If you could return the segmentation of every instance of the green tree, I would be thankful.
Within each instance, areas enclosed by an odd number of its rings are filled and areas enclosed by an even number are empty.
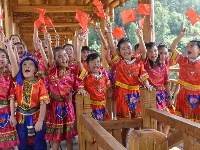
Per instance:
[[[127,33],[127,37],[129,38],[133,45],[133,46],[139,42],[139,40],[136,34],[136,31],[137,27],[135,23],[133,21],[130,25],[130,27]]]

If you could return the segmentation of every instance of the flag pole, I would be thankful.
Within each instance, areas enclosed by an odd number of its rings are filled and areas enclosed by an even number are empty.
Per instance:
[[[151,13],[150,20],[153,26],[152,30],[152,34],[151,32],[152,35],[151,34],[152,37],[152,41],[155,41],[155,29],[154,16],[154,0],[151,0]]]

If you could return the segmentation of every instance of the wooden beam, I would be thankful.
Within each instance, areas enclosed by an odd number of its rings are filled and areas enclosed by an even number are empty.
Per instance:
[[[170,113],[159,110],[158,110],[155,108],[149,108],[147,109],[146,110],[146,115],[159,121],[160,122],[164,123],[177,129],[183,133],[187,134],[196,138],[200,139],[200,124],[189,120],[175,115],[170,114]]]
[[[40,8],[45,9],[46,9],[46,12],[54,13],[55,12],[61,13],[59,12],[76,12],[76,10],[80,10],[86,12],[94,12],[92,11],[97,9],[96,8],[92,6],[52,6],[40,5]],[[16,5],[14,6],[13,7],[13,12],[36,12],[34,13],[38,12],[35,10],[36,6],[24,5]]]
[[[168,138],[168,148],[170,149],[176,146],[182,142],[183,138],[183,133],[180,131],[176,131],[175,133],[171,134]]]
[[[137,119],[125,120],[117,120],[107,121],[99,122],[100,125],[107,130],[116,129],[129,128],[133,128],[142,127],[143,123],[143,119],[139,118],[135,118]]]
[[[63,32],[65,31],[61,32],[57,32],[60,36],[64,35],[62,36],[66,35],[70,35],[73,33],[69,31]],[[33,32],[20,32],[20,35],[24,35],[31,36],[33,35]],[[55,35],[55,32],[49,32],[50,35]],[[41,32],[37,33],[40,35],[44,35],[45,34]]]

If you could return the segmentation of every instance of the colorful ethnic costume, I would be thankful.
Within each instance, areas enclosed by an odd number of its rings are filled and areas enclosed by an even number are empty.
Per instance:
[[[20,141],[20,145],[18,146],[19,150],[43,150],[47,148],[46,142],[45,138],[44,140],[46,130],[45,126],[45,122],[43,122],[43,126],[41,131],[35,132],[35,128],[34,130],[35,125],[38,120],[40,111],[40,105],[47,104],[49,103],[49,97],[44,81],[41,79],[30,81],[23,79],[22,70],[22,63],[27,60],[32,60],[35,64],[36,68],[38,68],[38,64],[37,60],[33,57],[32,56],[28,56],[28,57],[23,58],[20,63],[20,69],[17,75],[16,80],[15,92],[17,104],[16,116],[17,118],[17,130],[19,137]]]
[[[3,148],[9,148],[15,146],[16,146],[19,144],[19,140],[16,129],[10,125],[10,120],[9,122],[10,116],[10,100],[13,100],[13,102],[15,98],[14,93],[14,86],[12,81],[12,77],[10,73],[9,72],[5,72],[0,74],[0,149]]]
[[[91,104],[92,113],[93,117],[99,121],[109,120],[110,118],[110,117],[106,108],[106,100],[105,96],[106,92],[109,82],[108,78],[105,72],[100,72],[100,74],[99,75],[95,75],[91,73],[88,74],[88,73],[89,72],[84,69],[81,73],[79,77],[79,78],[83,80],[84,84],[84,89],[90,94]]]
[[[181,88],[178,94],[176,101],[176,107],[177,111],[179,111],[184,118],[189,119],[196,122],[200,122],[200,59],[199,55],[196,59],[191,59],[187,57],[182,55],[179,51],[176,50],[173,54],[172,57],[173,60],[178,63],[180,68],[178,80],[176,81],[181,84]]]
[[[118,119],[121,118],[129,118],[131,114],[131,118],[137,117],[141,117],[140,97],[139,92],[140,94],[140,83],[147,79],[149,77],[140,58],[137,58],[133,57],[131,61],[130,61],[123,59],[117,55],[112,59],[116,72],[115,76],[116,94],[116,110]]]
[[[166,110],[166,96],[167,98],[165,87],[164,85],[169,81],[169,78],[167,66],[163,63],[159,66],[154,66],[156,67],[152,69],[150,65],[148,58],[145,63],[145,68],[147,71],[149,75],[149,84],[153,86],[156,90],[156,103],[157,109],[162,110]]]
[[[47,115],[47,129],[45,138],[48,140],[53,141],[58,141],[69,140],[78,134],[77,133],[75,118],[74,109],[74,108],[72,104],[72,100],[70,94],[71,96],[72,91],[76,91],[81,83],[78,79],[76,75],[76,71],[75,67],[65,68],[67,69],[66,71],[60,70],[58,69],[56,64],[55,64],[48,70],[49,80],[49,87],[50,97],[51,101],[46,112],[51,115]]]

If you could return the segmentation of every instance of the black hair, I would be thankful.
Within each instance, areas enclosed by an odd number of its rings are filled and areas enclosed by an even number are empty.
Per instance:
[[[151,68],[155,68],[157,66],[161,66],[160,60],[160,56],[158,53],[158,56],[155,62],[155,64],[152,60],[148,59],[148,60],[150,64]],[[154,46],[158,47],[156,46],[158,45],[154,42],[149,42],[145,43],[145,44],[147,51],[149,50]]]
[[[139,47],[139,43],[134,46],[135,52],[138,47]]]
[[[7,61],[8,61],[9,64],[10,62],[9,55],[7,54],[5,50],[0,48],[0,52],[1,52],[5,53]]]
[[[24,44],[20,42],[18,42],[13,45],[18,45],[18,44],[23,46],[23,48],[25,48]]]
[[[90,51],[90,48],[87,46],[82,46],[81,52],[86,51],[84,50],[89,51]]]
[[[200,41],[198,40],[193,40],[189,42],[191,42],[196,43],[199,49],[200,49]]]
[[[53,49],[54,59],[56,58],[56,52],[60,50],[64,50],[62,46],[58,46]]]
[[[101,60],[101,58],[99,54],[97,53],[92,53],[94,54],[89,54],[86,59],[87,60],[85,60],[88,65],[89,63],[89,62],[95,59],[100,58],[100,62]]]
[[[158,47],[158,51],[159,50],[162,48],[167,48],[168,50],[168,46],[164,43],[160,43],[157,47]]]
[[[117,48],[119,51],[120,49],[120,45],[123,43],[127,42],[131,43],[132,46],[132,44],[130,40],[127,38],[122,38],[118,41]]]
[[[63,46],[64,50],[66,46],[70,46],[74,49],[73,45],[71,44],[66,44]]]
[[[93,49],[91,49],[90,52],[93,53],[97,53],[97,51]]]
[[[11,35],[9,39],[10,41],[13,36],[17,36],[19,39],[21,43],[22,41],[19,35],[13,34],[15,35]]]

